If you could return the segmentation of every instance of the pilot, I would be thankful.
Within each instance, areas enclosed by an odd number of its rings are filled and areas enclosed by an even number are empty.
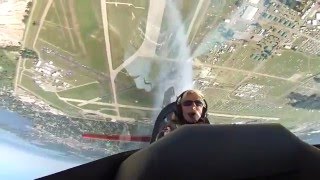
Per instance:
[[[196,90],[187,90],[177,97],[176,103],[177,107],[177,111],[174,113],[172,115],[168,122],[162,129],[158,134],[156,139],[158,139],[162,137],[182,125],[189,124],[210,124],[210,123],[207,117],[207,104],[204,98],[204,96],[200,91]]]

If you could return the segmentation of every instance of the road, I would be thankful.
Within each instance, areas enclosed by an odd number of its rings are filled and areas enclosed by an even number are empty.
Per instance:
[[[61,98],[63,97],[59,98],[64,101],[67,101],[81,103],[87,103],[99,105],[114,106],[116,105],[113,103],[111,103],[97,102],[89,100],[84,100],[68,98]],[[148,110],[152,111],[156,110],[160,110],[160,108],[152,108],[137,106],[127,105],[117,104],[118,107],[125,108],[135,109],[144,110]]]
[[[140,7],[133,5],[135,4],[128,3],[114,2],[106,2],[106,4],[113,4],[117,7],[119,5],[124,5],[131,6],[138,9],[146,9],[144,7]]]
[[[119,108],[118,104],[117,99],[116,89],[114,81],[117,74],[113,72],[112,62],[111,49],[110,41],[109,37],[108,20],[106,4],[106,2],[105,0],[101,0],[100,2],[101,4],[101,8],[103,24],[104,33],[106,48],[107,58],[110,75],[111,87],[112,89],[114,105],[116,109],[117,116],[120,117]]]
[[[23,60],[20,56],[16,66],[16,73],[14,83],[14,90],[13,94],[16,94],[17,92],[18,84],[21,77],[19,76],[22,76],[22,71],[21,73],[19,72],[23,70],[20,70],[20,67]],[[25,33],[24,37],[25,36],[22,41],[22,48],[25,48],[25,42],[26,36],[28,33],[30,28],[28,27],[30,27],[30,23],[31,21],[27,24],[26,28]],[[34,9],[33,7],[30,13],[30,17],[29,15],[30,18],[33,17],[35,7]],[[37,0],[34,0],[33,2],[33,6],[36,6],[37,2]]]
[[[45,20],[45,18],[50,8],[53,1],[54,0],[48,0],[48,1],[38,25],[39,26],[32,46],[33,48],[37,53],[37,54],[41,54],[36,50],[35,45],[36,43],[42,26]],[[18,83],[21,82],[22,72],[20,74],[20,70],[21,72],[23,69],[22,67],[22,70],[20,68],[22,62],[24,67],[24,65],[25,61],[20,57],[18,61],[18,63],[16,67],[16,77],[14,83],[14,93],[16,94],[17,89],[18,87]],[[31,26],[31,21],[29,21],[28,26],[27,24],[26,29],[24,37],[22,44],[22,48],[26,47],[25,46],[25,40],[27,33],[28,35],[29,29],[30,24]],[[34,12],[35,7],[34,9],[33,7],[30,15],[30,19],[32,19]],[[33,3],[34,3],[33,6],[36,6],[37,2],[37,0],[34,0]]]
[[[149,57],[153,57],[156,49],[156,45],[149,41],[145,39],[139,49],[130,57],[124,61],[125,62],[115,69],[113,69],[112,62],[111,48],[109,36],[108,24],[108,20],[106,4],[105,0],[100,1],[101,5],[102,17],[104,30],[104,34],[106,47],[107,59],[109,66],[110,77],[112,90],[114,99],[114,104],[112,104],[116,109],[117,115],[120,119],[119,107],[123,107],[123,105],[119,105],[117,99],[116,89],[115,82],[115,78],[120,71],[135,60],[139,56]],[[146,30],[145,35],[149,37],[151,41],[157,42],[160,34],[160,29],[163,15],[165,7],[165,1],[150,0],[149,5],[147,21],[146,26]]]
[[[187,37],[189,38],[191,31],[198,16],[201,8],[203,5],[204,0],[199,0],[198,4],[192,19],[190,24],[188,28],[188,30],[186,36]]]
[[[22,60],[21,56],[20,56],[16,66],[16,73],[14,83],[14,90],[13,94],[17,95],[15,94],[17,94],[18,82],[20,78],[21,75],[22,77],[22,71],[21,73],[19,72],[23,70],[20,70],[20,68]]]
[[[147,36],[149,40],[145,39],[140,47],[132,56],[125,60],[123,64],[122,64],[114,70],[115,75],[121,71],[121,70],[133,62],[136,58],[140,56],[145,57],[154,57],[156,49],[156,45],[152,42],[157,42],[160,34],[160,30],[162,22],[163,15],[166,3],[166,1],[152,0],[150,0],[148,12],[148,14],[146,26],[145,36]]]
[[[54,0],[48,0],[47,3],[47,4],[42,15],[38,25],[39,27],[35,37],[34,40],[33,46],[32,46],[34,50],[36,50],[35,46],[39,35],[44,22],[45,22],[45,19],[48,12],[50,8],[53,1]]]

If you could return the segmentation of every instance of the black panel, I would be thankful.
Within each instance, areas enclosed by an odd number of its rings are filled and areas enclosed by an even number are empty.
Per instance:
[[[151,144],[148,148],[140,150],[125,160],[120,167],[117,177],[118,180],[127,179],[196,179],[245,179],[249,178],[254,179],[275,178],[279,179],[304,178],[320,178],[320,151],[312,146],[303,142],[293,134],[282,126],[277,124],[270,124],[268,125],[218,125],[214,126],[206,125],[186,125],[169,134],[155,143]]]
[[[113,179],[127,179],[131,180],[140,179],[213,179],[320,179],[320,150],[302,141],[289,131],[282,126],[277,124],[261,124],[259,125],[186,125],[178,129],[144,149],[125,152],[73,168],[42,178],[43,179]]]

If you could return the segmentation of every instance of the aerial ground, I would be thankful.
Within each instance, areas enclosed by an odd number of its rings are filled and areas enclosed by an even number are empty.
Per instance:
[[[182,67],[177,62],[192,60],[193,77],[190,82],[194,82],[194,86],[204,92],[209,105],[210,120],[216,123],[279,122],[292,129],[299,123],[314,123],[320,115],[320,106],[308,106],[308,103],[320,103],[309,99],[318,96],[320,90],[317,78],[320,71],[320,60],[318,48],[320,30],[306,22],[315,18],[316,7],[303,20],[297,11],[278,1],[260,1],[256,4],[250,1],[224,1],[220,4],[213,1],[177,1],[173,3],[155,0],[115,1],[98,0],[86,1],[64,0],[55,1],[51,0],[43,1],[35,0],[24,37],[23,47],[33,50],[39,55],[40,59],[21,58],[18,62],[15,83],[15,91],[19,93],[19,88],[28,91],[40,99],[71,116],[82,117],[93,115],[98,119],[146,122],[152,122],[153,114],[161,108],[164,92],[167,86],[177,86],[185,81],[177,73]],[[243,13],[249,7],[256,11],[251,18]],[[312,4],[308,3],[299,11],[303,15]]]

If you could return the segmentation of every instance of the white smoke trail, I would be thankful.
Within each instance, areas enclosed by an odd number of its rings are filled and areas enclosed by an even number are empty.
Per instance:
[[[167,14],[163,19],[167,24],[167,30],[164,32],[165,36],[169,36],[166,41],[164,46],[161,48],[159,56],[162,58],[167,59],[174,60],[174,63],[162,63],[161,66],[159,77],[160,82],[158,87],[159,95],[164,92],[171,87],[174,87],[175,93],[179,93],[187,89],[191,89],[193,87],[192,82],[192,78],[193,74],[192,69],[192,61],[190,53],[190,49],[188,43],[188,38],[185,26],[182,20],[181,15],[176,5],[177,1],[169,0],[165,2],[167,2],[166,10]],[[156,100],[155,107],[161,107],[163,101],[163,97],[156,96],[155,98]]]

